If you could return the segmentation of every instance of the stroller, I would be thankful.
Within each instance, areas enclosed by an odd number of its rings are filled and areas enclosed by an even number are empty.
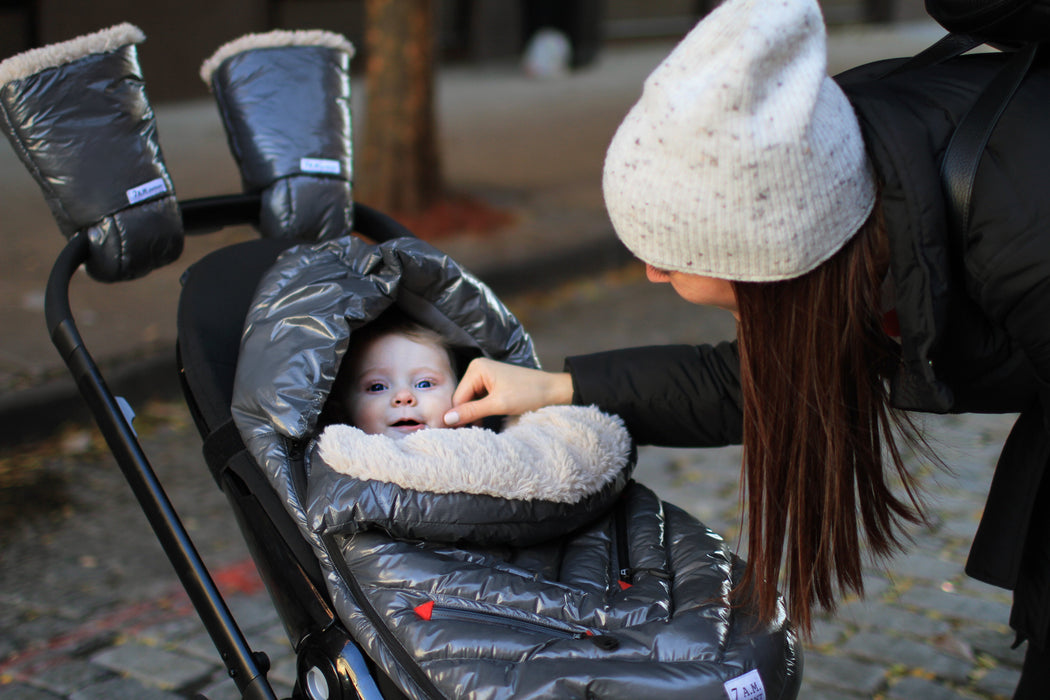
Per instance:
[[[134,47],[143,37],[134,26],[121,26],[21,56],[15,66],[0,64],[6,133],[40,185],[68,242],[56,261],[46,291],[48,329],[243,698],[273,698],[264,655],[251,651],[143,454],[122,403],[110,391],[77,332],[68,299],[68,283],[81,264],[100,282],[135,278],[179,258],[183,234],[253,223],[264,237],[218,250],[192,265],[184,277],[178,313],[178,358],[186,400],[203,439],[203,455],[234,514],[298,659],[295,698],[587,697],[794,698],[801,682],[801,646],[785,616],[760,626],[747,607],[729,602],[743,565],[702,523],[630,480],[631,450],[605,480],[572,503],[470,493],[431,493],[390,483],[347,478],[325,469],[315,455],[315,424],[350,334],[391,306],[454,337],[463,352],[535,366],[529,335],[484,284],[384,214],[352,201],[348,100],[350,44],[326,32],[275,32],[231,42],[204,63],[247,193],[178,202],[163,162]]]

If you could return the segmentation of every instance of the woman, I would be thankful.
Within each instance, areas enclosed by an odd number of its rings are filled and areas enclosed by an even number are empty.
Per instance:
[[[1022,128],[1043,110],[1050,83],[1045,63],[1037,63],[1003,115],[977,174],[970,228],[962,231],[949,226],[938,163],[958,121],[1002,63],[1001,56],[975,56],[888,76],[888,65],[865,66],[833,80],[826,76],[826,43],[820,11],[815,0],[728,0],[701,22],[653,73],[609,146],[602,180],[606,204],[618,237],[646,264],[650,281],[670,283],[685,300],[729,309],[739,318],[737,344],[629,349],[567,359],[566,372],[546,374],[480,360],[469,366],[446,420],[454,425],[494,414],[515,414],[553,403],[593,403],[622,417],[638,442],[691,447],[743,442],[749,549],[747,582],[761,611],[771,614],[779,580],[785,584],[789,611],[799,628],[809,630],[814,603],[831,610],[840,593],[862,590],[861,533],[875,558],[899,548],[902,524],[922,519],[913,479],[904,469],[897,443],[921,441],[901,409],[938,412],[1022,412],[997,467],[987,507],[966,568],[970,575],[1015,591],[1011,624],[1029,645],[1017,697],[1048,697],[1047,635],[1050,617],[1050,517],[1045,515],[1050,479],[1043,478],[1050,452],[1043,394],[1050,379],[1050,202],[1041,189],[1050,155],[1050,137]],[[895,496],[888,485],[894,473],[904,479],[904,495]]]

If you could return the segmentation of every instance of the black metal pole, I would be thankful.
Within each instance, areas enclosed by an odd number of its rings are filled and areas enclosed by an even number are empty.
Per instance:
[[[259,665],[261,658],[253,654],[150,465],[133,430],[84,345],[74,322],[69,302],[69,283],[77,268],[88,258],[88,240],[84,234],[75,234],[60,254],[49,277],[45,298],[45,315],[52,340],[67,365],[131,488],[243,698],[277,700]]]

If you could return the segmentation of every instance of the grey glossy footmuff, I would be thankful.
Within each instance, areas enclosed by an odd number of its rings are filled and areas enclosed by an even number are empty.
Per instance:
[[[339,34],[317,30],[291,31],[278,30],[263,34],[249,34],[222,46],[201,66],[201,77],[215,96],[231,149],[241,173],[245,191],[263,195],[259,229],[264,236],[324,240],[347,235],[352,225],[352,156],[349,64],[354,52],[352,44]]]
[[[243,439],[318,556],[334,606],[350,633],[409,698],[794,698],[801,681],[801,646],[783,614],[770,626],[759,626],[750,611],[728,602],[744,567],[714,532],[630,479],[634,453],[620,420],[587,407],[544,408],[498,434],[478,429],[421,431],[401,441],[357,432],[338,459],[320,451],[315,425],[351,334],[393,304],[458,345],[512,363],[536,367],[531,341],[518,322],[484,285],[426,242],[397,238],[377,246],[346,238],[289,249],[262,280],[246,321],[232,409]],[[596,477],[563,492],[545,489],[554,476],[527,483],[530,473],[579,475],[595,466]],[[372,454],[368,439],[398,442]],[[428,466],[432,485],[408,477]]]
[[[182,220],[158,141],[154,114],[148,100],[135,46],[146,38],[136,26],[125,24],[16,55],[0,63],[0,125],[23,163],[37,181],[63,234],[68,238],[83,231],[91,242],[87,270],[95,279],[108,282],[137,278],[178,258],[183,244]]]

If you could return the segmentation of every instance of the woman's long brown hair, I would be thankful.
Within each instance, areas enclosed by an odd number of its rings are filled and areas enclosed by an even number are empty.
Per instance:
[[[880,206],[845,247],[811,273],[792,280],[764,283],[733,282],[739,307],[739,341],[744,407],[744,491],[748,528],[748,565],[738,591],[756,607],[762,620],[773,620],[777,609],[777,587],[783,573],[789,616],[804,634],[811,631],[813,603],[834,611],[837,596],[850,591],[863,594],[861,527],[871,556],[882,559],[901,547],[901,524],[922,519],[913,478],[906,469],[894,436],[921,445],[917,432],[905,415],[890,409],[886,379],[897,362],[896,344],[883,331],[879,294],[887,265]],[[892,492],[888,474],[891,466],[902,482],[907,498],[899,498]]]

